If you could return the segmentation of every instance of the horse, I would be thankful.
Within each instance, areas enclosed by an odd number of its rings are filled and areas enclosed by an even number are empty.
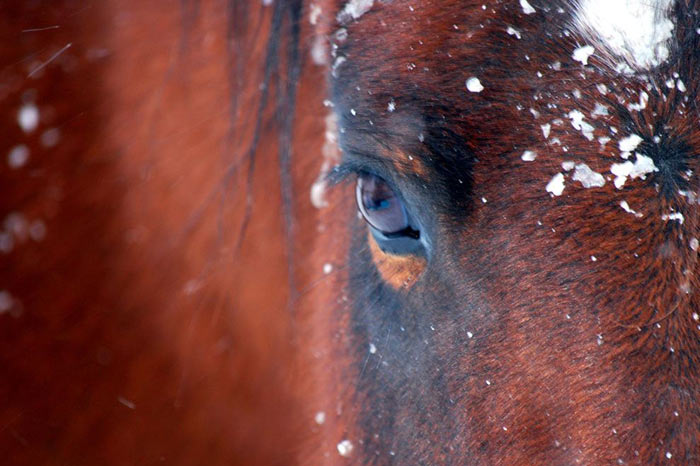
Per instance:
[[[695,464],[700,462],[700,303],[697,297],[698,216],[696,178],[700,140],[700,3],[695,0],[188,0],[180,1],[8,2],[3,10],[0,85],[4,113],[0,249],[0,448],[7,464]]]

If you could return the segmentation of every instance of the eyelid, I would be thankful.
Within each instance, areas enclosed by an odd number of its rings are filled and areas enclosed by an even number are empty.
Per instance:
[[[370,173],[358,163],[344,161],[332,168],[325,176],[324,180],[329,187],[335,186],[346,180],[353,175],[357,176],[363,173]]]

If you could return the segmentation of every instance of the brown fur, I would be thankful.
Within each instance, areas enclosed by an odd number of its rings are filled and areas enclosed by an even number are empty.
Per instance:
[[[697,253],[688,244],[698,234],[697,207],[668,186],[680,173],[654,174],[616,189],[610,177],[603,188],[585,189],[568,174],[563,196],[553,197],[543,189],[565,160],[584,162],[601,174],[620,159],[615,138],[606,145],[587,141],[565,116],[570,110],[582,110],[596,137],[637,132],[647,144],[664,124],[670,145],[655,155],[661,163],[677,142],[683,164],[698,173],[698,49],[676,49],[669,63],[653,73],[656,80],[678,71],[688,90],[655,92],[642,112],[626,110],[647,87],[645,80],[617,75],[594,55],[586,72],[570,53],[584,39],[564,34],[570,4],[530,0],[540,13],[524,16],[517,0],[502,2],[380,0],[357,21],[347,21],[347,40],[338,39],[336,17],[345,0],[305,1],[300,16],[300,76],[291,88],[293,0],[276,0],[269,7],[256,0],[161,2],[54,2],[12,2],[0,18],[0,84],[3,154],[20,142],[30,147],[29,163],[17,169],[1,166],[0,222],[15,218],[12,249],[0,256],[0,289],[11,296],[11,308],[0,315],[0,445],[6,464],[578,464],[693,464],[700,461],[700,406]],[[340,146],[346,159],[361,150],[397,187],[409,207],[419,212],[433,249],[427,257],[385,257],[356,215],[352,183],[341,183],[327,193],[328,208],[314,209],[307,195],[323,164],[326,98],[339,118]],[[310,60],[312,45],[318,40],[347,60],[335,72]],[[17,124],[17,111],[26,101],[37,104],[39,128],[25,135]],[[281,39],[263,102],[268,43]],[[692,46],[698,15],[686,15],[685,40]],[[472,74],[480,78],[485,91],[470,94],[463,83]],[[56,146],[42,145],[41,134],[54,127],[61,132]],[[609,106],[609,116],[588,118],[597,100]],[[282,101],[296,91],[290,129]],[[546,142],[539,125],[561,118]],[[670,210],[683,213],[684,224],[660,220]],[[697,11],[697,1],[680,0],[678,12]],[[620,209],[621,199],[644,215],[640,219]],[[346,459],[336,447],[344,439],[354,446]],[[519,159],[524,149],[538,152],[535,163]],[[322,8],[316,25],[309,24],[313,4]],[[523,33],[520,41],[504,32],[509,24]],[[542,10],[558,6],[566,13],[544,16]],[[603,97],[594,85],[606,84],[613,92]]]

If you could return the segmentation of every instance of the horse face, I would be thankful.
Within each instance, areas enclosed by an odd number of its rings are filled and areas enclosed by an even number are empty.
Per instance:
[[[337,15],[342,27],[333,37],[332,89],[342,160],[334,175],[358,179],[357,200],[364,219],[347,214],[348,234],[353,238],[348,254],[348,372],[352,374],[353,404],[360,406],[347,433],[356,458],[401,464],[502,462],[506,464],[647,463],[673,458],[685,462],[698,461],[698,344],[697,251],[698,93],[700,61],[700,5],[695,0],[628,2],[624,8],[592,1],[418,2],[347,2]],[[350,455],[348,444],[340,444],[339,453]]]

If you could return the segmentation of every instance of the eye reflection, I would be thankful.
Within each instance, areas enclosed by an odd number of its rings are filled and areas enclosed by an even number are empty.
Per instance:
[[[359,210],[367,223],[377,230],[387,235],[402,233],[409,228],[408,218],[401,200],[384,180],[374,175],[368,174],[361,174],[358,178],[356,189],[356,197]]]

